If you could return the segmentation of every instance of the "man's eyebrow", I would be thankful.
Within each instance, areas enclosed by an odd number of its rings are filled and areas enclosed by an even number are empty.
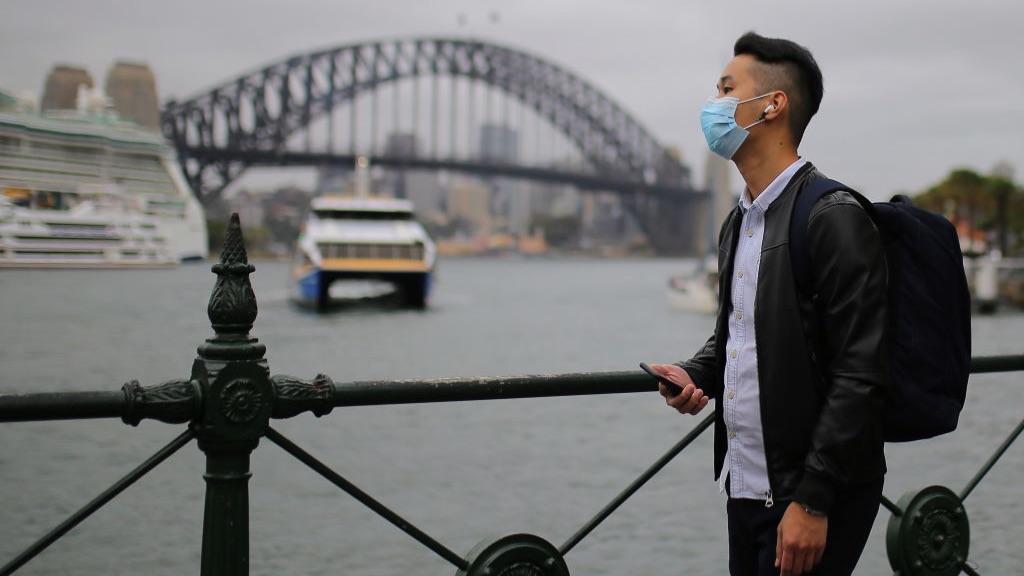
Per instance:
[[[724,83],[727,81],[734,81],[733,77],[730,75],[725,75],[720,78],[719,83]]]

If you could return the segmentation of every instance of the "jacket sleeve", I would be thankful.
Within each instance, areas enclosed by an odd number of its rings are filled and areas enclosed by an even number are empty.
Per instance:
[[[812,357],[823,380],[820,415],[813,431],[803,477],[793,498],[806,505],[828,512],[834,503],[836,492],[856,476],[857,468],[883,456],[882,415],[887,383],[884,341],[887,307],[887,271],[882,238],[864,208],[847,195],[845,200],[841,195],[811,215],[807,235],[818,321],[816,347],[820,357]]]
[[[716,374],[720,372],[716,354],[716,336],[714,332],[707,341],[696,353],[691,359],[674,363],[679,367],[683,368],[696,385],[710,398],[714,398],[714,392],[716,388],[713,384]]]

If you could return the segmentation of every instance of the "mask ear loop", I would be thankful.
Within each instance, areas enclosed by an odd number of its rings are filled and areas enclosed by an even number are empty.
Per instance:
[[[760,119],[746,126],[741,127],[745,130],[749,130],[752,127],[765,122],[766,121],[765,117]]]
[[[746,126],[742,127],[745,131],[756,125],[766,122],[766,115],[771,111],[775,110],[774,104],[769,104],[764,110],[761,115],[760,119]]]
[[[749,102],[763,98],[764,98],[774,93],[771,91],[758,96],[753,97],[737,102],[737,105],[743,104]]]

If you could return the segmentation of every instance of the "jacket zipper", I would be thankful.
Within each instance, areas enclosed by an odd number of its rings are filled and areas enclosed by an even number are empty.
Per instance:
[[[770,508],[774,506],[773,493],[774,483],[774,472],[769,454],[769,432],[767,422],[767,417],[765,387],[765,381],[761,372],[762,363],[758,357],[757,367],[760,415],[762,431],[762,440],[769,488],[766,494],[765,507]],[[758,341],[758,325],[765,325],[759,319],[762,308],[757,301],[760,292],[758,289],[762,278],[759,273],[754,296],[755,301],[754,322],[755,342]],[[760,346],[755,349],[755,354],[759,356],[761,352]],[[767,230],[767,213],[764,226]]]

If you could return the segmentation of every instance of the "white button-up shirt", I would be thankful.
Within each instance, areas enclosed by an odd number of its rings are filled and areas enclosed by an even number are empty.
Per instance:
[[[749,190],[742,194],[739,203],[743,215],[738,242],[736,246],[731,293],[732,311],[728,320],[729,331],[726,349],[725,386],[721,401],[727,433],[727,451],[720,479],[720,491],[725,491],[725,482],[728,477],[731,497],[770,500],[771,496],[767,470],[761,417],[755,324],[755,305],[759,266],[765,226],[765,214],[771,204],[782,193],[793,176],[806,162],[802,157],[782,171],[754,201],[750,201]]]

